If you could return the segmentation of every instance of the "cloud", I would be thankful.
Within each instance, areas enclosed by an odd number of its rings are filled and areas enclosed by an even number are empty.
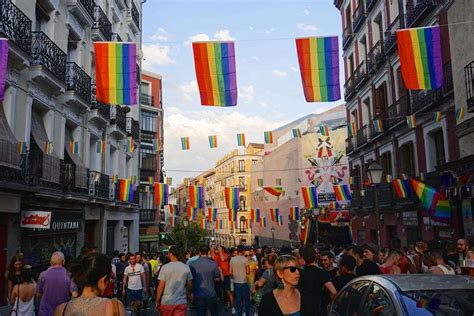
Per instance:
[[[252,31],[254,30],[254,27],[253,26],[249,26],[249,30]]]
[[[194,97],[198,97],[198,85],[196,80],[193,80],[188,83],[179,86],[179,90],[182,94],[184,100],[187,101],[192,101]]]
[[[318,28],[314,25],[302,23],[298,23],[297,26],[298,29],[308,32],[315,32],[317,29]]]
[[[253,56],[249,59],[251,59],[258,62],[259,61],[260,61],[259,57],[257,56]]]
[[[253,85],[249,85],[247,86],[243,86],[238,89],[238,98],[243,101],[244,104],[248,104],[254,101],[254,87]]]
[[[153,68],[153,66],[164,66],[174,64],[175,60],[171,58],[170,52],[170,48],[169,46],[157,43],[158,44],[152,44],[148,45],[144,44],[142,47],[143,53],[143,68],[145,69],[149,68]]]
[[[297,72],[300,70],[296,67],[293,66],[289,68],[291,69],[291,70],[296,73]]]
[[[168,41],[170,34],[164,29],[160,27],[150,38],[153,41]]]
[[[230,31],[226,29],[222,29],[224,30],[219,30],[214,33],[214,39],[221,41],[232,41],[236,39],[234,38],[230,35]]]
[[[185,42],[188,44],[192,43],[190,42],[203,41],[209,41],[210,39],[210,38],[207,34],[201,33],[202,34],[197,34],[189,37],[189,41]]]
[[[214,34],[212,38],[213,40],[222,41],[232,41],[236,39],[231,35],[229,30],[225,29],[221,29],[214,32]],[[198,34],[196,34],[192,36],[188,37],[188,40],[184,42],[184,45],[189,45],[193,42],[200,41],[209,41],[212,39],[211,38],[208,34],[202,33]]]
[[[266,28],[265,33],[268,35],[272,33],[276,30],[275,27],[271,27],[270,29],[267,29]]]
[[[311,11],[307,9],[306,8],[303,12],[305,16],[306,14],[306,16],[310,15]]]
[[[276,77],[285,77],[287,76],[287,72],[276,69],[275,68],[272,72],[272,75]]]

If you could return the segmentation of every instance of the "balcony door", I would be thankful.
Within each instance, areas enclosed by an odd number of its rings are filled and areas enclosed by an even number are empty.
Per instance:
[[[387,86],[385,81],[383,84],[378,87],[375,91],[374,113],[375,116],[383,118],[387,117],[388,108],[387,99]]]

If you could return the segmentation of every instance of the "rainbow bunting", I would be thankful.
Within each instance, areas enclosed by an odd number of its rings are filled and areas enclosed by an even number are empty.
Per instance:
[[[103,140],[98,140],[97,143],[97,153],[99,154],[101,154],[105,153],[105,145],[107,143]]]
[[[397,179],[393,180],[393,185],[398,198],[407,198],[411,196],[411,192],[410,185],[408,180],[400,179]]]
[[[351,196],[350,189],[348,185],[334,185],[333,187],[337,202],[338,201],[347,201],[351,200]]]
[[[27,153],[27,143],[25,142],[20,142],[22,141],[18,142],[18,152],[21,156],[22,155]],[[0,42],[1,44],[1,40]]]
[[[432,118],[433,122],[440,122],[441,118],[441,112],[434,112]]]
[[[435,209],[430,214],[432,218],[436,221],[441,222],[448,223],[451,221],[452,215],[450,201],[448,200],[440,200],[442,199],[438,200]]]
[[[278,226],[282,226],[283,224],[283,216],[281,215],[280,214],[277,220]]]
[[[264,190],[270,194],[274,196],[279,197],[282,193],[282,188],[281,186],[277,186],[275,187],[263,187]]]
[[[208,136],[209,140],[209,144],[211,149],[216,148],[217,148],[217,136],[213,135],[214,136]]]
[[[315,208],[318,206],[317,193],[316,187],[301,187],[301,190],[306,209],[310,209]]]
[[[300,212],[299,207],[290,207],[290,219],[293,221],[298,221],[300,218]]]
[[[262,217],[259,223],[260,223],[260,226],[261,228],[266,227],[266,217]]]
[[[193,208],[204,208],[204,190],[202,186],[189,186],[189,188],[190,206]]]
[[[409,128],[416,128],[416,119],[415,115],[410,115],[406,117],[407,124]]]
[[[301,132],[299,128],[296,128],[292,129],[292,132],[293,138],[301,138],[302,136]]]
[[[402,76],[407,89],[414,90],[428,90],[441,88],[443,85],[443,75],[440,30],[439,26],[405,29],[401,29],[397,30],[397,40],[400,59]]]
[[[127,142],[126,152],[129,153],[133,153],[135,149],[135,143],[133,138],[132,137],[128,137]]]
[[[187,215],[189,220],[194,221],[196,220],[197,216],[197,209],[193,207],[189,206],[188,208],[187,206]]]
[[[356,136],[357,132],[357,127],[355,122],[351,122],[349,126],[348,127],[348,131],[350,136]]]
[[[133,188],[130,179],[120,179],[119,182],[119,192],[118,199],[119,201],[123,201],[125,202],[133,200]]]
[[[154,177],[153,176],[149,176],[148,179],[148,181],[149,185],[153,185],[154,183]]]
[[[158,152],[160,148],[160,144],[159,139],[153,139],[153,150],[154,152]]]
[[[51,142],[45,142],[44,147],[44,153],[48,155],[51,155],[53,152],[53,143]]]
[[[195,67],[196,74],[202,105],[206,106],[235,106],[237,103],[237,84],[236,77],[235,50],[233,42],[194,42],[193,47]]]
[[[432,212],[435,208],[439,199],[440,199],[440,194],[433,188],[412,178],[411,177],[410,181],[414,191],[419,199],[422,205],[428,212]]]
[[[208,208],[208,220],[211,222],[215,222],[217,220],[218,210],[217,208]]]
[[[252,208],[251,211],[251,218],[252,222],[256,222],[256,223],[260,221],[260,209],[257,208],[257,209]]]
[[[172,184],[172,177],[166,177],[166,184],[169,186],[173,185]]]
[[[163,183],[156,183],[154,184],[155,204],[157,206],[163,206],[168,204],[169,188],[167,184]]]
[[[238,146],[245,146],[246,144],[245,139],[245,135],[244,133],[240,133],[238,134],[237,135],[237,142]]]
[[[264,140],[265,144],[272,144],[273,142],[273,135],[272,131],[265,131],[264,134]]]
[[[205,230],[206,228],[207,230],[207,220],[205,219],[201,219],[200,222],[200,228]]]
[[[461,107],[455,110],[457,111],[455,112],[456,116],[456,122],[459,123],[463,120],[464,116],[464,107]]]
[[[94,46],[96,89],[96,99],[106,104],[124,105],[132,105],[137,104],[137,64],[136,43],[112,42],[95,42]]]
[[[326,125],[320,125],[319,127],[321,135],[324,136],[328,137],[329,135],[329,127]]]
[[[226,205],[228,209],[237,210],[239,209],[239,188],[237,187],[225,187],[225,199]]]
[[[69,143],[69,147],[71,154],[77,154],[79,149],[79,142],[75,141],[72,141]]]
[[[9,45],[8,39],[4,38],[1,38],[0,41],[0,101],[4,101],[5,84],[7,76],[8,63]]]
[[[308,243],[311,230],[311,222],[309,218],[308,217],[305,221],[305,228],[301,230],[301,238],[302,236],[303,245],[305,245]]]
[[[190,146],[189,137],[181,137],[181,144],[182,150],[189,150],[190,148]]]
[[[382,133],[383,131],[383,127],[382,120],[375,119],[377,120],[373,120],[373,128],[375,133]]]
[[[339,69],[339,62],[338,39],[336,35],[332,37],[318,37],[300,38],[296,39],[297,52],[302,81],[306,102],[326,102],[340,100]]]
[[[279,209],[277,208],[270,208],[270,214],[272,223],[273,222],[277,222],[279,217]]]

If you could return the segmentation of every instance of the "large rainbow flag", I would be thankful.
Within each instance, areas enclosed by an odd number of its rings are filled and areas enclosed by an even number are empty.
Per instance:
[[[435,210],[437,203],[440,198],[440,194],[433,188],[429,186],[424,183],[411,178],[410,181],[414,191],[415,192],[424,208],[429,212],[431,212]]]
[[[397,37],[398,49],[400,57],[401,69],[402,75],[406,88],[413,90],[424,90],[437,89],[443,87],[443,76],[440,29],[439,26],[432,26],[428,27],[404,29],[397,30]]]
[[[137,104],[137,67],[136,62],[137,58],[136,47],[136,43],[110,42],[94,42],[96,77],[96,99],[106,104],[124,105],[132,105]]]
[[[239,208],[239,188],[237,187],[225,187],[225,199],[226,205],[228,209],[238,210]]]
[[[437,201],[437,203],[435,209],[430,212],[431,217],[436,221],[441,222],[448,223],[450,222],[452,217],[451,206],[449,200],[441,200],[441,199]]]
[[[237,85],[236,76],[235,53],[234,42],[194,42],[193,45],[195,68],[202,105],[215,106],[235,106],[237,103]]]
[[[316,187],[301,187],[301,190],[306,209],[310,209],[315,208],[318,206],[317,192]]]
[[[311,232],[311,221],[308,217],[305,221],[305,228],[303,229],[301,229],[301,233],[300,238],[304,246],[305,245],[308,243]]]
[[[163,183],[156,183],[154,184],[155,204],[157,206],[163,206],[168,204],[168,202],[169,188],[167,184]]]
[[[134,192],[133,187],[133,186],[130,179],[120,179],[119,182],[119,189],[118,200],[120,201],[129,202],[133,201]]]
[[[98,140],[97,143],[97,152],[98,154],[102,154],[105,153],[105,144],[106,144],[105,140]]]
[[[193,208],[204,208],[204,191],[203,186],[189,186],[189,188],[190,206]]]
[[[340,100],[339,67],[339,62],[338,39],[336,35],[332,37],[318,37],[300,38],[296,39],[296,45],[302,81],[305,97],[307,102],[326,102]]]

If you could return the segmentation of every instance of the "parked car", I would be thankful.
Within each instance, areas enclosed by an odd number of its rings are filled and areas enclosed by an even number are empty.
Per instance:
[[[398,275],[378,275],[359,277],[348,283],[337,295],[328,308],[328,314],[334,316],[407,315],[423,316],[454,315],[461,316],[465,315],[474,316],[474,278],[469,276],[421,274],[400,274]]]

